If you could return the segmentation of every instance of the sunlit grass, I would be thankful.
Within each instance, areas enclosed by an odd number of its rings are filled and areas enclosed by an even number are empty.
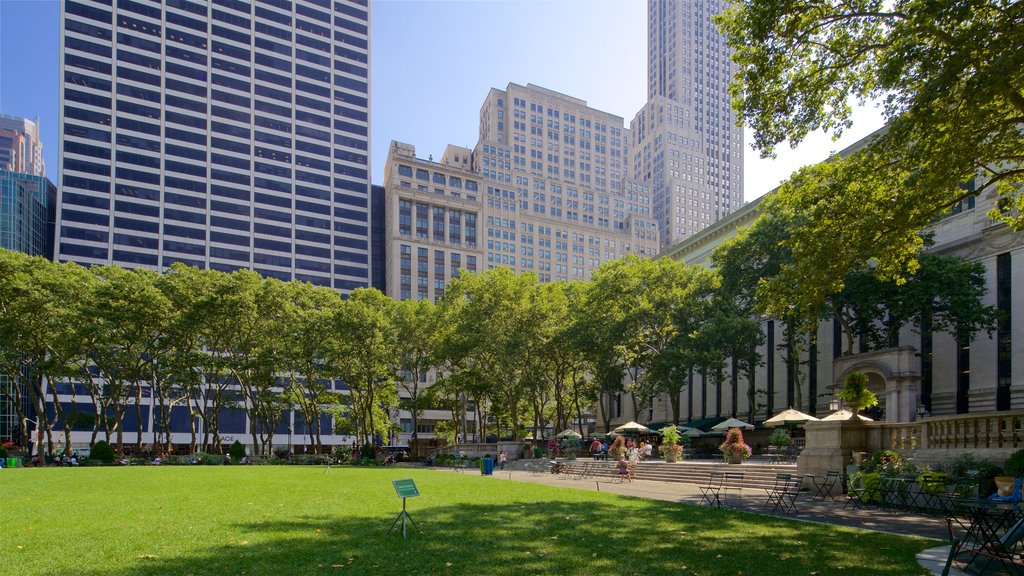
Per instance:
[[[928,541],[790,521],[745,513],[467,475],[422,470],[337,468],[326,474],[320,467],[205,467],[195,466],[18,470],[0,471],[0,573],[28,575],[299,574],[466,574],[522,576],[526,574],[759,575],[859,574],[882,575],[921,574],[913,555],[932,544]],[[389,481],[406,477],[414,478],[422,496],[409,499],[409,511],[423,533],[384,535],[402,506]]]

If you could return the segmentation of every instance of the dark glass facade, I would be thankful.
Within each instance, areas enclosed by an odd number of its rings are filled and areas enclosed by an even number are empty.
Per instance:
[[[83,0],[65,0],[62,14],[61,197],[58,203],[58,259],[84,263],[163,268],[176,261],[223,270],[246,268],[284,280],[298,279],[347,291],[369,283],[369,151],[368,133],[369,8],[365,0],[254,0],[179,0],[106,3]]]

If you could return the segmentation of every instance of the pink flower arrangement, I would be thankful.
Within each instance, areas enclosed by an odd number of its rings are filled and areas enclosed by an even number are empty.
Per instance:
[[[739,428],[731,428],[728,432],[725,441],[720,445],[720,449],[727,459],[737,459],[742,460],[751,456],[752,452],[750,446],[745,443],[742,432]]]

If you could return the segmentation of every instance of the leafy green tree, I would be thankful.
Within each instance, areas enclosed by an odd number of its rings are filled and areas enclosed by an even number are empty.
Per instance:
[[[525,411],[529,410],[529,384],[537,378],[536,368],[538,326],[534,325],[532,315],[537,289],[537,277],[529,272],[517,275],[507,268],[497,268],[478,275],[462,274],[450,283],[443,301],[442,316],[451,329],[442,347],[449,379],[455,377],[465,384],[463,390],[479,409],[477,422],[481,423],[480,434],[487,436],[483,425],[488,419],[482,411],[489,407],[496,419],[507,415],[514,439],[518,437]]]
[[[284,368],[287,374],[288,384],[285,395],[290,404],[297,406],[301,412],[316,453],[323,453],[322,439],[321,416],[342,402],[339,395],[332,390],[331,383],[336,371],[330,363],[330,344],[334,322],[342,307],[342,302],[338,294],[329,288],[301,282],[290,282],[285,286],[293,304],[287,308],[287,317],[283,323],[280,339],[284,347]]]
[[[393,319],[394,301],[375,289],[355,289],[345,302],[333,325],[332,359],[349,389],[347,397],[349,416],[359,443],[373,443],[375,435],[387,436],[391,429],[390,415],[398,406],[398,397],[394,377],[397,371],[396,331]]]
[[[123,454],[124,420],[127,409],[134,405],[136,412],[136,420],[141,431],[142,389],[152,376],[154,358],[160,353],[171,304],[155,285],[157,273],[146,269],[127,270],[114,266],[98,266],[90,269],[98,280],[85,309],[90,327],[96,334],[89,357],[104,379],[102,393],[99,399],[101,414],[113,417],[114,430],[117,434],[117,452]]]
[[[829,294],[840,292],[845,276],[874,260],[879,277],[893,279],[915,271],[923,242],[918,232],[970,195],[994,187],[1001,200],[991,215],[1018,230],[1024,228],[1024,167],[1024,134],[1019,127],[1024,118],[1024,35],[1019,2],[993,1],[860,0],[801,4],[769,0],[735,3],[718,21],[741,69],[731,91],[742,121],[754,129],[756,147],[767,156],[784,140],[795,146],[811,131],[820,128],[838,135],[850,125],[851,101],[881,100],[888,125],[852,154],[798,171],[768,202],[767,211],[795,217],[791,237],[784,242],[795,256],[778,275],[760,285],[769,311],[778,316],[792,306],[808,312],[822,305]]]
[[[78,323],[73,304],[87,285],[84,279],[88,274],[76,264],[56,265],[44,259],[0,249],[0,373],[8,378],[11,385],[1,392],[10,394],[20,420],[26,416],[22,411],[22,388],[28,392],[28,398],[38,415],[39,441],[51,455],[53,448],[52,427],[57,420],[64,422],[65,445],[70,445],[70,425],[51,382],[66,371],[66,365],[72,361],[71,356],[80,354],[74,334]],[[47,392],[54,407],[54,417],[48,419],[46,410]],[[46,386],[47,378],[52,385]]]
[[[444,329],[439,320],[439,313],[435,305],[428,300],[406,300],[396,303],[394,310],[394,320],[396,332],[396,342],[400,377],[398,384],[408,396],[403,406],[410,412],[412,419],[412,429],[416,431],[420,418],[426,405],[422,393],[425,386],[422,382],[430,371],[437,366],[440,342],[444,335]]]

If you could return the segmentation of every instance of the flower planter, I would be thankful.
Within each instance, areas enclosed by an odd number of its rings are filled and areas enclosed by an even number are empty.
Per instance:
[[[724,457],[726,464],[741,464],[744,459],[742,455],[738,454],[731,454],[727,453]]]

